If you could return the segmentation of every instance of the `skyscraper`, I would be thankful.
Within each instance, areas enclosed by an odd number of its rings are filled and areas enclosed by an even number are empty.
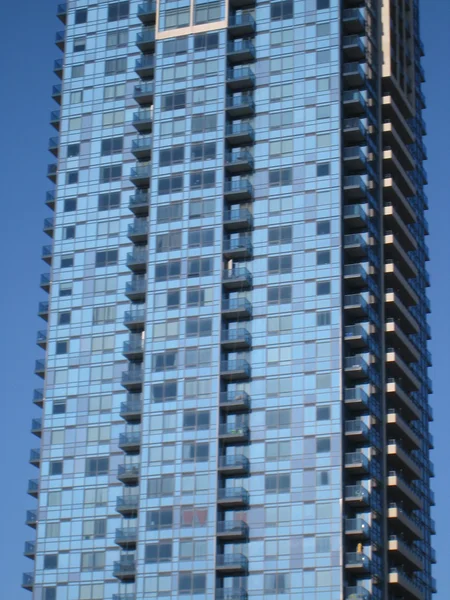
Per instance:
[[[33,420],[33,433],[42,440],[30,459],[41,471],[27,488],[38,504],[26,516],[37,537],[24,551],[36,562],[23,582],[37,600],[273,600],[429,600],[434,590],[430,477],[431,421],[428,338],[426,185],[421,55],[418,0],[216,0],[138,1],[74,0],[58,6],[58,18],[67,26],[55,38],[64,55],[55,62],[54,100],[62,106],[50,118],[59,135],[49,141],[56,159],[47,172],[55,186],[46,199],[55,216],[45,220],[45,231],[54,241],[42,253],[52,272],[40,277],[49,299],[38,311],[49,327],[37,337],[47,356],[35,364],[45,388],[35,390],[34,403],[42,408],[42,418]]]

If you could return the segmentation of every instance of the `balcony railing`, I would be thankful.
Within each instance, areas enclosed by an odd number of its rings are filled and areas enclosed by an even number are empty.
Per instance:
[[[256,30],[256,23],[253,17],[248,13],[242,13],[240,14],[236,14],[229,17],[228,25],[229,29],[233,29],[244,28],[249,29],[249,33]]]
[[[248,179],[242,178],[238,178],[240,179],[226,180],[224,184],[224,194],[231,202],[246,201],[251,199],[253,195],[253,187],[251,183]]]
[[[235,471],[244,472],[248,471],[249,467],[249,460],[245,456],[241,455],[229,455],[225,456],[220,456],[218,462],[219,470],[230,471]]]
[[[372,594],[366,589],[361,586],[351,586],[346,588],[345,600],[372,600]]]
[[[361,466],[364,470],[369,470],[369,461],[368,457],[361,452],[350,452],[345,454],[345,466],[349,468]]]
[[[240,425],[233,423],[223,423],[219,425],[219,436],[231,437],[234,438],[239,439],[247,437],[249,433],[249,428],[245,425]]]
[[[119,447],[123,449],[134,449],[139,448],[141,441],[141,436],[140,432],[131,432],[127,433],[121,433],[119,437]]]
[[[123,514],[130,514],[135,512],[139,507],[139,495],[128,495],[126,496],[121,496],[117,497],[116,502],[116,510]]]
[[[233,391],[222,392],[220,395],[220,406],[225,409],[228,407],[247,409],[250,407],[250,398],[246,391],[241,390],[237,390]]]
[[[249,499],[248,491],[243,488],[238,487],[236,488],[219,488],[218,493],[218,499],[221,501],[227,501],[240,503],[244,504],[248,504],[248,497]]]
[[[117,475],[118,479],[125,481],[132,480],[136,480],[139,478],[140,466],[136,464],[123,464],[118,466],[118,470]]]
[[[136,566],[135,559],[130,557],[123,557],[118,561],[114,562],[113,569],[113,576],[122,579],[130,579],[134,578],[136,571]]]
[[[28,510],[26,513],[26,521],[25,521],[28,526],[35,528],[37,523],[37,511],[35,510]]]
[[[255,110],[255,106],[254,101],[252,94],[233,94],[227,96],[226,101],[226,109],[230,115],[235,117],[253,115]]]
[[[252,276],[250,272],[244,267],[234,267],[234,268],[223,270],[223,282],[226,284],[241,283],[244,287],[252,285]]]
[[[238,519],[234,519],[229,521],[219,521],[217,525],[217,534],[219,535],[242,538],[243,537],[247,537],[248,533],[248,525],[243,521]]]
[[[141,3],[138,7],[137,15],[140,20],[145,23],[154,22],[156,15],[156,2],[149,1]]]
[[[31,432],[39,437],[40,437],[42,430],[42,419],[40,418],[34,418],[33,420],[32,418]]]
[[[366,488],[361,485],[346,485],[345,488],[345,499],[356,499],[366,504],[370,503],[369,502],[369,492]]]
[[[238,571],[246,570],[248,566],[248,559],[243,554],[237,553],[231,554],[218,554],[216,557],[216,568],[220,569],[229,570],[240,570]]]
[[[229,313],[231,316],[228,318],[233,318],[233,315],[237,317],[241,316],[244,317],[250,317],[252,314],[252,306],[248,300],[244,298],[233,298],[229,299],[224,299],[222,302],[222,313]],[[224,317],[227,317],[225,314]]]
[[[221,361],[221,372],[222,376],[232,379],[249,378],[251,373],[251,369],[249,363],[244,359],[239,359],[235,360]]]
[[[369,525],[364,519],[360,518],[350,518],[345,520],[345,533],[353,533],[357,532],[363,537],[368,537],[370,529]]]
[[[246,328],[239,328],[237,329],[222,330],[221,341],[223,345],[229,345],[247,347],[251,345],[252,339],[251,335]]]
[[[120,528],[116,529],[115,534],[115,543],[122,546],[131,545],[136,543],[137,539],[137,531],[138,531],[136,527],[132,527],[128,528]]]
[[[370,560],[368,556],[361,552],[347,552],[345,555],[345,564],[346,566],[363,568],[365,570],[370,570]]]
[[[24,573],[22,577],[22,587],[26,589],[32,589],[34,585],[34,573]]]
[[[227,74],[227,82],[228,86],[232,89],[242,89],[253,88],[255,84],[255,75],[250,67],[237,67],[233,69],[228,69]]]
[[[143,82],[135,86],[133,96],[136,101],[140,104],[147,104],[151,102],[153,98],[154,94],[154,81],[149,81],[147,82]]]

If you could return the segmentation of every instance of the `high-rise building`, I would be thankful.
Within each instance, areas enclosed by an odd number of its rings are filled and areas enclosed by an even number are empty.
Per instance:
[[[46,195],[54,217],[45,220],[45,231],[54,241],[42,251],[51,271],[40,278],[49,300],[40,304],[39,314],[49,325],[37,338],[47,355],[36,363],[36,373],[45,383],[33,396],[43,415],[32,423],[41,447],[31,452],[31,462],[40,469],[38,478],[29,482],[28,493],[37,498],[37,508],[27,513],[27,522],[37,533],[24,552],[36,562],[23,582],[37,600],[342,600],[430,600],[433,592],[431,537],[433,533],[429,420],[428,338],[426,185],[421,55],[418,0],[182,0],[138,1],[74,0],[58,6],[58,18],[67,26],[55,38],[64,55],[55,62],[54,100],[61,106],[50,118],[59,135],[49,141],[56,159],[47,172],[56,187]]]

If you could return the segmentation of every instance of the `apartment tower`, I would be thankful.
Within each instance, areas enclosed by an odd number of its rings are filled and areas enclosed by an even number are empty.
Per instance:
[[[36,362],[36,375],[44,381],[33,397],[43,416],[33,420],[32,431],[41,441],[29,460],[40,472],[27,486],[37,505],[25,518],[37,534],[24,553],[35,562],[22,581],[35,600],[430,600],[435,588],[433,579],[431,462],[429,352],[426,195],[424,102],[418,0],[170,0],[148,1],[72,0],[57,7],[57,17],[66,27],[55,36],[61,55],[55,62],[54,101],[61,106],[50,115],[57,133],[49,147],[55,158],[47,173],[54,185],[45,202],[55,215],[45,220],[44,232],[53,240],[41,252],[51,271],[41,276],[41,287],[48,295],[38,314],[49,324],[37,339],[46,356]]]

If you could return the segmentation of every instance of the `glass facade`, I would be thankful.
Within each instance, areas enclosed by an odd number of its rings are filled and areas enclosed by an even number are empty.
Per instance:
[[[41,442],[29,460],[41,470],[27,488],[39,506],[27,514],[27,523],[36,530],[36,541],[26,543],[25,553],[36,562],[22,583],[39,600],[261,599],[310,600],[431,599],[432,477],[427,338],[426,207],[422,75],[417,2],[393,0],[382,8],[370,0],[220,0],[98,1],[76,0],[58,6],[58,17],[66,26],[55,38],[64,55],[54,63],[60,81],[51,94],[61,108],[50,116],[58,135],[48,146],[58,161],[48,166],[48,178],[56,185],[46,196],[54,215],[43,226],[53,242],[41,252],[52,273],[41,275],[41,287],[50,297],[38,310],[49,326],[36,340],[47,354],[35,364],[45,386],[34,391],[34,402],[44,410],[31,429]]]

